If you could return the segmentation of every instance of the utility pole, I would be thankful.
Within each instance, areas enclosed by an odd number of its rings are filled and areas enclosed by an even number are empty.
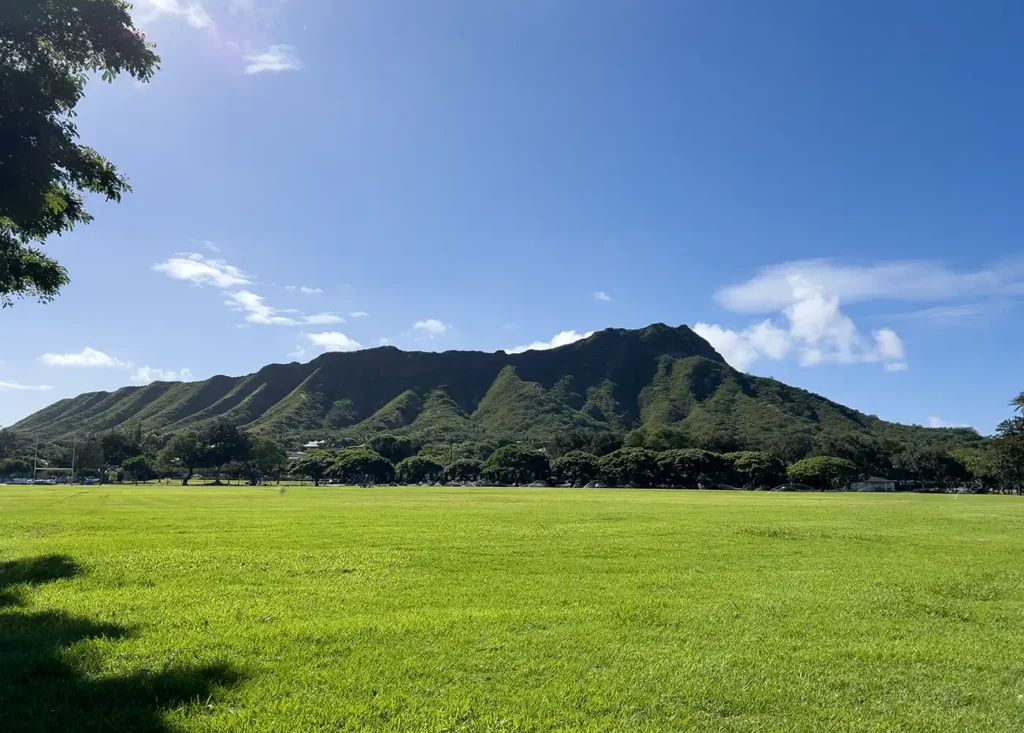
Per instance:
[[[77,435],[75,435],[73,439],[73,450],[71,466],[70,483],[74,484],[76,455],[77,445]]]

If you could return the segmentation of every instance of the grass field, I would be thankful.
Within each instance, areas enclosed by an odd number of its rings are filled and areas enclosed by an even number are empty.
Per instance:
[[[1015,497],[421,488],[334,488],[0,487],[0,730],[321,730],[468,731],[627,730],[853,730],[987,731],[1024,729],[1024,503]]]

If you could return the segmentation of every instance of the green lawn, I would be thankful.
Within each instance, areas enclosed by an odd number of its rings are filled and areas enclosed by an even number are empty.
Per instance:
[[[541,731],[554,730],[870,730],[991,731],[1024,729],[1024,503],[1014,497],[523,489],[359,488],[0,487],[0,730],[246,730]]]

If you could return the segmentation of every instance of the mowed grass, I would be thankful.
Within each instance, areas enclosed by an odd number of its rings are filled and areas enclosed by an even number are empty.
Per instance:
[[[698,730],[985,731],[1024,730],[1024,503],[1014,497],[524,489],[237,487],[8,487],[0,487],[0,730],[388,730],[397,731]]]

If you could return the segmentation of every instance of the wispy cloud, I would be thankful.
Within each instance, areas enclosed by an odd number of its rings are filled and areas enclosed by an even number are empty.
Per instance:
[[[193,253],[180,253],[169,259],[154,265],[152,269],[178,281],[187,281],[199,286],[208,285],[222,289],[251,284],[251,279],[238,268],[231,265],[222,259],[209,258],[201,254]]]
[[[326,351],[337,352],[348,352],[358,350],[362,348],[361,344],[343,333],[339,332],[324,332],[320,333],[305,333],[306,337],[315,345]]]
[[[380,346],[386,346],[392,344],[391,339],[390,339],[386,337],[381,337],[378,342],[379,347]]]
[[[53,389],[53,386],[49,385],[27,385],[11,381],[0,380],[0,391],[49,391]]]
[[[40,356],[38,361],[47,366],[65,367],[116,368],[128,366],[128,363],[90,347],[86,347],[81,352],[73,353],[46,353]]]
[[[248,74],[256,74],[270,72],[280,72],[302,69],[302,63],[298,58],[292,46],[281,44],[270,45],[267,50],[247,55],[243,59],[248,63],[244,71]]]
[[[788,262],[766,268],[749,281],[724,288],[715,297],[729,310],[748,313],[765,313],[778,311],[791,303],[794,282],[813,282],[826,293],[847,303],[870,300],[918,302],[957,300],[979,295],[1024,294],[1024,259],[1011,260],[989,268],[971,272],[955,271],[940,263],[929,261],[909,261],[882,263],[866,266],[843,265],[830,260],[817,259]]]
[[[947,306],[939,306],[903,313],[889,314],[889,318],[900,320],[910,320],[945,326],[961,323],[972,322],[980,318],[991,316],[1008,309],[1011,304],[1004,300],[967,303]]]
[[[174,17],[184,20],[189,26],[199,29],[213,27],[214,22],[201,3],[195,0],[133,0],[133,17],[137,23],[148,23],[158,19],[163,16]]]
[[[135,369],[129,379],[134,384],[146,384],[156,381],[192,381],[192,372],[188,369],[182,369],[178,371],[168,370],[147,366],[137,366],[130,361],[125,361],[87,346],[79,353],[46,353],[39,357],[38,361],[45,365],[56,367]],[[49,390],[50,386],[38,387],[11,386],[12,389],[26,389]]]
[[[348,315],[351,318],[356,319],[368,317],[369,313],[362,311],[357,311],[353,312],[349,312]]]
[[[263,297],[247,290],[232,292],[225,304],[231,308],[246,313],[245,320],[249,323],[265,325],[298,325],[299,321],[288,316],[279,315],[282,311],[266,305]]]
[[[603,302],[609,302],[613,299],[604,291],[598,291],[593,293],[593,297],[597,300]]]
[[[451,329],[451,325],[443,322],[437,319],[430,318],[416,322],[413,326],[414,330],[431,338],[443,335]]]
[[[303,286],[298,289],[303,294],[309,295],[322,294],[324,291],[320,288],[316,288]]]
[[[192,381],[193,376],[190,370],[186,368],[178,371],[168,370],[146,366],[139,366],[135,371],[130,378],[131,382],[142,385],[151,383],[155,381],[185,382]]]
[[[295,359],[300,359],[304,357],[306,353],[306,349],[301,345],[296,345],[295,350],[287,354],[288,358]]]
[[[591,331],[583,333],[579,333],[573,330],[568,330],[557,333],[550,341],[536,341],[526,345],[518,346],[508,350],[508,353],[516,354],[532,350],[546,350],[567,345],[589,337],[595,332]]]
[[[309,325],[328,325],[345,323],[345,319],[337,314],[329,313],[320,313],[304,316],[303,319],[303,323]]]

